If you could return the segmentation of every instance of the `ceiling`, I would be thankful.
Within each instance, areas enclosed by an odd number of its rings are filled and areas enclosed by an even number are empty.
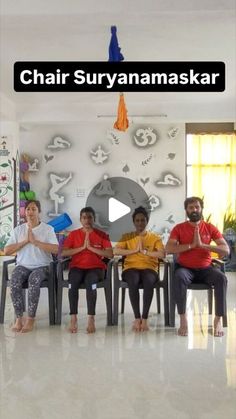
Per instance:
[[[13,89],[13,65],[15,61],[38,61],[42,60],[75,61],[107,61],[111,25],[117,25],[119,44],[126,61],[198,61],[211,60],[224,61],[226,65],[226,90],[222,93],[126,93],[125,97],[129,115],[155,115],[159,118],[186,121],[236,121],[236,34],[235,30],[236,14],[236,0],[118,0],[39,0],[1,0],[1,42],[0,56],[1,60],[0,91],[16,108],[16,117],[20,122],[53,121],[59,120],[70,121],[84,120],[102,115],[115,115],[118,98],[117,93],[16,93]]]

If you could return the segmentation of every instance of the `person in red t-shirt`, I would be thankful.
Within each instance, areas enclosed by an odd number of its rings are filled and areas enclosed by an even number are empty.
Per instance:
[[[111,258],[113,254],[111,243],[108,235],[102,231],[94,228],[95,212],[92,207],[86,207],[80,210],[80,220],[82,228],[72,231],[64,241],[62,253],[63,256],[72,256],[69,273],[69,298],[71,321],[69,329],[71,333],[76,333],[78,329],[77,323],[78,305],[79,294],[78,290],[81,283],[85,283],[86,288],[86,292],[88,312],[88,316],[87,333],[95,333],[95,310],[97,293],[96,288],[96,283],[100,280],[104,278],[104,271],[107,265],[103,262],[103,258]]]
[[[166,245],[166,253],[177,254],[177,262],[174,277],[174,290],[177,307],[180,318],[180,326],[177,333],[182,336],[187,336],[188,332],[188,327],[186,313],[186,296],[188,283],[200,281],[214,286],[215,292],[215,307],[214,330],[214,336],[223,336],[223,332],[221,324],[221,317],[225,315],[226,305],[226,300],[227,278],[220,270],[211,266],[211,252],[219,253],[220,258],[229,254],[229,249],[227,244],[222,235],[216,227],[211,224],[204,221],[202,216],[203,204],[203,200],[198,197],[188,197],[184,203],[184,207],[189,220],[176,225],[171,232],[169,239]],[[214,241],[215,245],[210,244]]]

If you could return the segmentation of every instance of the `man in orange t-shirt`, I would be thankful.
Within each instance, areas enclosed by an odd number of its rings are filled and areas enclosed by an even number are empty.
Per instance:
[[[214,286],[215,294],[214,336],[223,336],[223,332],[221,324],[221,317],[225,315],[226,307],[226,300],[227,278],[219,269],[215,268],[211,265],[211,252],[217,253],[222,257],[229,254],[229,248],[224,238],[217,228],[211,224],[204,221],[202,216],[203,204],[203,200],[198,197],[190,197],[185,200],[184,207],[189,220],[176,225],[171,232],[170,237],[166,245],[166,249],[167,253],[177,254],[177,262],[174,277],[174,290],[177,307],[180,318],[180,327],[177,333],[182,336],[187,336],[188,330],[186,311],[186,299],[187,287],[190,283],[199,281]],[[210,244],[214,241],[215,245]]]
[[[113,255],[111,243],[107,234],[93,227],[95,219],[95,211],[90,207],[85,207],[80,212],[80,220],[82,228],[72,231],[64,241],[62,255],[65,256],[73,256],[70,263],[69,280],[69,299],[71,320],[70,329],[70,333],[76,333],[78,329],[77,323],[78,303],[79,294],[78,290],[81,283],[85,283],[86,288],[86,292],[88,312],[88,318],[87,333],[95,333],[95,310],[97,293],[96,288],[96,283],[104,277],[104,271],[107,267],[102,258],[111,258]]]

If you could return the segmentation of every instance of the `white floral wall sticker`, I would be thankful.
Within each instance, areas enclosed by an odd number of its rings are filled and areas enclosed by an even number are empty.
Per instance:
[[[101,145],[98,145],[97,149],[93,150],[90,151],[91,159],[97,164],[103,164],[104,162],[108,160],[110,152],[109,151],[107,152],[103,149]]]
[[[109,130],[108,132],[107,130],[107,138],[111,143],[113,145],[119,145],[120,143],[120,139],[118,135],[113,130]]]
[[[157,141],[159,137],[157,132],[155,129],[148,127],[146,128],[138,128],[135,132],[133,136],[134,143],[137,147],[146,148],[153,146]]]
[[[67,140],[61,137],[62,136],[57,136],[52,139],[52,143],[50,144],[48,144],[47,148],[52,149],[64,149],[69,148],[71,147],[71,143]]]
[[[161,179],[158,180],[154,183],[158,186],[165,186],[163,187],[169,186],[173,187],[180,186],[182,183],[180,179],[178,178],[173,174],[169,172],[170,173],[165,173],[163,174]]]
[[[44,158],[45,162],[48,163],[50,161],[54,159],[54,155],[46,155],[45,153]]]
[[[155,194],[151,194],[149,197],[148,202],[151,212],[152,212],[160,206],[161,202],[160,203],[160,198],[156,195]]]
[[[173,140],[175,140],[177,137],[179,132],[179,128],[177,127],[173,127],[175,128],[171,128],[168,132],[168,134],[167,132],[169,138]]]
[[[62,187],[66,185],[72,178],[72,174],[70,173],[65,175],[61,175],[54,173],[50,173],[49,176],[51,184],[49,191],[49,196],[52,201],[54,201],[54,212],[51,212],[47,215],[52,216],[56,216],[60,215],[59,210],[59,204],[63,204],[65,202],[65,198],[63,194],[58,194]]]
[[[125,174],[126,176],[130,170],[129,166],[127,165],[129,164],[125,164],[125,165],[122,169],[122,170]]]
[[[146,184],[149,183],[150,179],[150,177],[141,176],[139,179],[139,183],[143,186],[141,187],[145,187]]]
[[[166,221],[171,224],[175,224],[175,221],[173,217],[175,216],[173,214],[169,214],[165,220]]]

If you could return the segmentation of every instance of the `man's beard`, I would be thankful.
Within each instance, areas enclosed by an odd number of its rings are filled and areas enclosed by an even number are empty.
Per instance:
[[[187,213],[187,215],[190,221],[193,222],[197,222],[201,220],[202,218],[202,212],[198,213],[200,212],[190,212],[192,213]]]

